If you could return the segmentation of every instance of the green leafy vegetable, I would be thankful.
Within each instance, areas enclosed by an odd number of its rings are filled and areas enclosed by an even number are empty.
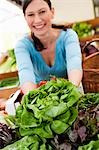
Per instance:
[[[8,78],[0,80],[0,88],[8,87],[12,87],[20,85],[19,84],[19,78],[17,77],[10,77],[12,78]]]
[[[93,34],[92,30],[93,32],[92,27],[92,25],[85,22],[77,22],[79,23],[74,23],[72,27],[72,29],[76,31],[79,37],[82,38],[87,37]]]
[[[72,125],[76,119],[78,114],[76,107],[77,104],[79,99],[82,95],[81,94],[78,90],[76,86],[75,86],[70,82],[64,79],[60,78],[56,78],[56,80],[53,80],[49,81],[44,85],[43,85],[37,89],[35,89],[32,91],[30,91],[27,95],[23,96],[20,106],[18,107],[16,111],[16,115],[11,118],[11,116],[6,118],[10,124],[10,126],[12,121],[12,126],[14,124],[16,129],[18,130],[19,136],[22,138],[18,141],[17,141],[11,145],[10,145],[6,148],[4,150],[10,150],[10,148],[17,150],[19,150],[19,146],[20,144],[20,149],[33,150],[48,150],[52,149],[50,145],[46,143],[48,139],[48,141],[53,138],[54,138],[55,135],[59,134],[66,133],[68,130]],[[36,139],[34,143],[34,141],[35,137]],[[27,142],[26,143],[26,144],[23,143]]]
[[[78,150],[99,150],[99,140],[95,141],[91,141],[89,144],[82,146],[79,147]]]

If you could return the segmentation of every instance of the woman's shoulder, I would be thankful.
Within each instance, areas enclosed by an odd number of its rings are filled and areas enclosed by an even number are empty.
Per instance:
[[[19,38],[18,39],[16,43],[16,45],[24,44],[27,45],[31,43],[33,41],[31,41],[29,33],[25,34]]]
[[[30,52],[29,53],[36,48],[33,46],[33,43],[29,35],[30,34],[26,34],[19,39],[17,41],[15,44],[14,48],[16,53],[20,51],[24,52],[22,51],[26,52]]]
[[[65,42],[67,42],[72,40],[76,41],[74,40],[78,41],[79,40],[78,37],[77,33],[71,28],[66,28],[68,29],[64,30],[61,31],[59,39],[60,39]]]
[[[75,34],[76,34],[74,30],[70,28],[69,28],[65,30],[62,29],[58,31],[57,41],[64,41],[64,40],[68,38],[66,37],[75,36]]]
[[[65,36],[68,35],[66,36],[71,35],[77,35],[77,34],[72,28],[69,28],[62,30],[60,36]]]

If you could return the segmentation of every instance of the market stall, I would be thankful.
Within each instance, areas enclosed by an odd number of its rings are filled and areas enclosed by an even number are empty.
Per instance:
[[[57,78],[55,77],[50,80],[46,82],[42,82],[38,88],[31,91],[25,95],[21,93],[15,57],[14,52],[14,46],[12,43],[20,37],[24,32],[23,30],[16,32],[15,36],[9,40],[7,40],[8,44],[3,44],[7,46],[2,48],[3,54],[2,52],[0,56],[2,58],[0,64],[0,149],[3,150],[33,150],[31,149],[40,150],[52,150],[54,149],[59,150],[63,149],[64,150],[99,150],[99,18],[95,18],[95,19],[78,22],[68,23],[68,26],[72,28],[76,31],[79,37],[79,41],[81,45],[84,75],[83,78],[83,84],[85,92],[84,94],[80,92],[77,87],[67,80],[65,80],[62,78]],[[10,27],[12,35],[10,36],[8,32],[2,32],[7,33],[11,38],[14,32],[12,29],[12,25],[10,23]],[[1,24],[2,29],[6,29],[6,24]],[[14,16],[14,20],[16,23],[18,18]],[[24,28],[26,34],[29,30]],[[20,19],[24,18],[22,15]],[[89,46],[91,46],[91,52]]]

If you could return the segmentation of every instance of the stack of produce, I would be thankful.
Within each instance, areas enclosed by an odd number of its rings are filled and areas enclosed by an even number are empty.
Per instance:
[[[6,53],[2,53],[2,55],[0,57],[0,74],[11,72],[16,71],[17,70],[16,61],[15,54],[14,53],[14,49],[10,49],[12,50],[8,50]],[[1,78],[0,81],[0,89],[8,88],[13,87],[15,87],[19,85],[19,80],[18,76],[14,77],[10,77],[10,76],[6,78]]]
[[[77,103],[78,114],[77,118],[74,123],[68,130],[65,134],[62,134],[55,137],[54,138],[51,142],[54,144],[56,149],[61,149],[61,147],[65,150],[65,149],[68,150],[99,150],[99,136],[98,138],[99,132],[99,93],[88,93],[84,95],[79,99],[78,105]]]
[[[78,150],[99,150],[99,93],[88,93],[86,94],[80,99],[78,107],[79,112],[78,117],[77,123],[78,122],[80,126],[79,126],[80,128],[84,127],[86,131],[82,130],[83,133],[82,134],[83,136],[81,138],[82,146],[80,146]]]
[[[93,149],[97,150],[99,149],[98,145],[99,141],[97,136],[99,133],[99,115],[99,105],[99,93],[97,94],[88,94],[82,95],[74,85],[65,79],[57,78],[54,80],[48,81],[47,83],[34,90],[29,92],[27,95],[23,96],[21,103],[18,107],[16,111],[16,115],[14,116],[9,116],[9,115],[5,118],[8,125],[16,131],[18,136],[18,139],[10,144],[10,143],[5,147],[1,150],[13,150],[11,149],[17,150],[21,149],[22,150],[54,150],[52,149],[61,150],[89,150],[87,149],[93,150]]]
[[[10,49],[12,50],[8,50],[6,54],[1,53],[3,54],[0,56],[0,74],[3,73],[15,71],[17,70],[16,61],[14,51],[14,49]]]
[[[93,35],[94,31],[91,24],[89,24],[85,22],[77,22],[79,23],[74,23],[72,26],[72,28],[75,32],[76,30],[76,34],[77,33],[79,38],[83,38]]]
[[[19,85],[19,77],[18,76],[16,77],[11,77],[0,80],[0,89],[9,88],[18,87]]]
[[[0,124],[0,148],[2,148],[8,144],[9,144],[13,143],[11,142],[14,141],[15,135],[15,130],[12,130],[7,124],[1,123]]]
[[[47,150],[52,149],[49,143],[48,144],[48,140],[54,138],[55,135],[58,134],[64,133],[73,123],[77,117],[78,113],[77,109],[76,108],[76,104],[79,99],[81,95],[73,84],[66,80],[62,79],[55,79],[57,80],[52,80],[48,82],[44,85],[37,89],[35,89],[28,94],[24,96],[21,102],[21,105],[17,108],[16,112],[16,116],[11,118],[7,117],[7,122],[12,121],[18,129],[21,138],[16,142],[11,145],[7,146],[9,147],[4,148],[4,150],[10,149],[14,149],[18,150],[18,146],[20,146],[20,149],[31,149],[35,147],[35,150],[42,149],[43,149]],[[27,140],[28,138],[28,142],[23,142]]]

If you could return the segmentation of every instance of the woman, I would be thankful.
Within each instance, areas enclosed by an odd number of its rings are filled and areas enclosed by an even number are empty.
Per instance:
[[[82,68],[81,51],[77,34],[71,29],[67,29],[66,31],[61,29],[56,29],[52,27],[52,20],[54,17],[54,8],[52,8],[50,0],[24,0],[23,5],[23,10],[24,16],[29,27],[31,31],[31,34],[26,36],[18,42],[15,48],[15,52],[18,69],[21,88],[23,93],[25,94],[29,91],[35,88],[37,88],[40,81],[45,80],[49,80],[50,76],[53,76],[66,78],[78,87],[82,79]]]

